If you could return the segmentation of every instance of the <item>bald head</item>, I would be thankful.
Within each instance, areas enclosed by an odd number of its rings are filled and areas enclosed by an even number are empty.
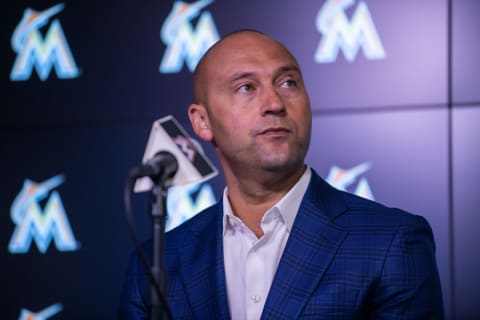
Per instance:
[[[223,67],[230,62],[235,63],[234,56],[243,50],[259,48],[269,47],[283,53],[287,53],[298,67],[297,61],[284,45],[271,37],[255,30],[238,30],[227,35],[208,49],[197,65],[195,69],[193,77],[194,93],[195,102],[201,104],[205,104],[207,97],[207,89],[209,85],[209,79],[215,78],[215,69]]]

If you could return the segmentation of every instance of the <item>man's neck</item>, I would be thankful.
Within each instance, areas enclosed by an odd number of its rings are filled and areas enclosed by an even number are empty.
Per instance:
[[[239,217],[250,230],[259,238],[264,235],[261,226],[261,221],[266,211],[272,207],[276,203],[295,185],[304,173],[306,167],[304,165],[295,171],[287,176],[283,175],[275,174],[269,179],[258,179],[258,175],[254,180],[243,176],[238,177],[226,175],[228,191],[228,196],[231,207],[235,215]]]

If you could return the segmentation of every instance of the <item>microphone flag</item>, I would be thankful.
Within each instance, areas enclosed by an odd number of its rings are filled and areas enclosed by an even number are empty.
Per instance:
[[[215,167],[205,155],[199,144],[196,144],[188,135],[184,129],[171,114],[155,121],[152,126],[142,162],[145,163],[152,158],[160,151],[169,151],[175,156],[178,162],[178,170],[172,180],[171,185],[176,186],[186,185],[186,184],[203,182],[217,175],[218,171]],[[134,188],[134,192],[143,192],[151,190],[153,186],[152,180],[148,177],[144,177],[136,180]]]

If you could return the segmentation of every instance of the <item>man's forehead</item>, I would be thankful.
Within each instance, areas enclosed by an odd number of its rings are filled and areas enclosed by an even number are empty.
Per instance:
[[[265,60],[278,63],[284,65],[298,65],[295,59],[283,45],[271,38],[262,34],[247,33],[233,35],[225,39],[209,52],[203,61],[204,67],[210,71],[224,69],[243,70],[258,63],[265,63]]]
[[[229,81],[233,82],[239,80],[249,78],[254,78],[263,75],[274,77],[289,73],[293,74],[297,74],[301,75],[300,69],[297,64],[291,63],[285,63],[283,64],[274,65],[270,68],[268,68],[263,65],[248,65],[236,68],[234,67],[229,70],[231,72],[227,76]]]
[[[200,61],[194,73],[194,89],[197,100],[201,99],[203,89],[205,84],[213,80],[230,76],[234,73],[252,71],[266,61],[279,64],[273,69],[284,67],[285,65],[294,66],[300,71],[296,60],[286,47],[276,40],[265,34],[254,31],[247,30],[233,33],[225,37],[211,47]],[[250,70],[249,63],[253,68]]]
[[[245,31],[228,36],[216,44],[208,54],[215,56],[223,55],[227,53],[235,55],[246,55],[251,53],[251,49],[261,48],[264,50],[276,50],[289,52],[286,48],[277,41],[270,37],[260,33]]]

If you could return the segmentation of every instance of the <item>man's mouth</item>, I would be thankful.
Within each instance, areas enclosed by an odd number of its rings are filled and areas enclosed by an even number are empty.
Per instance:
[[[291,132],[286,128],[282,127],[271,127],[259,132],[263,135],[280,135]]]

